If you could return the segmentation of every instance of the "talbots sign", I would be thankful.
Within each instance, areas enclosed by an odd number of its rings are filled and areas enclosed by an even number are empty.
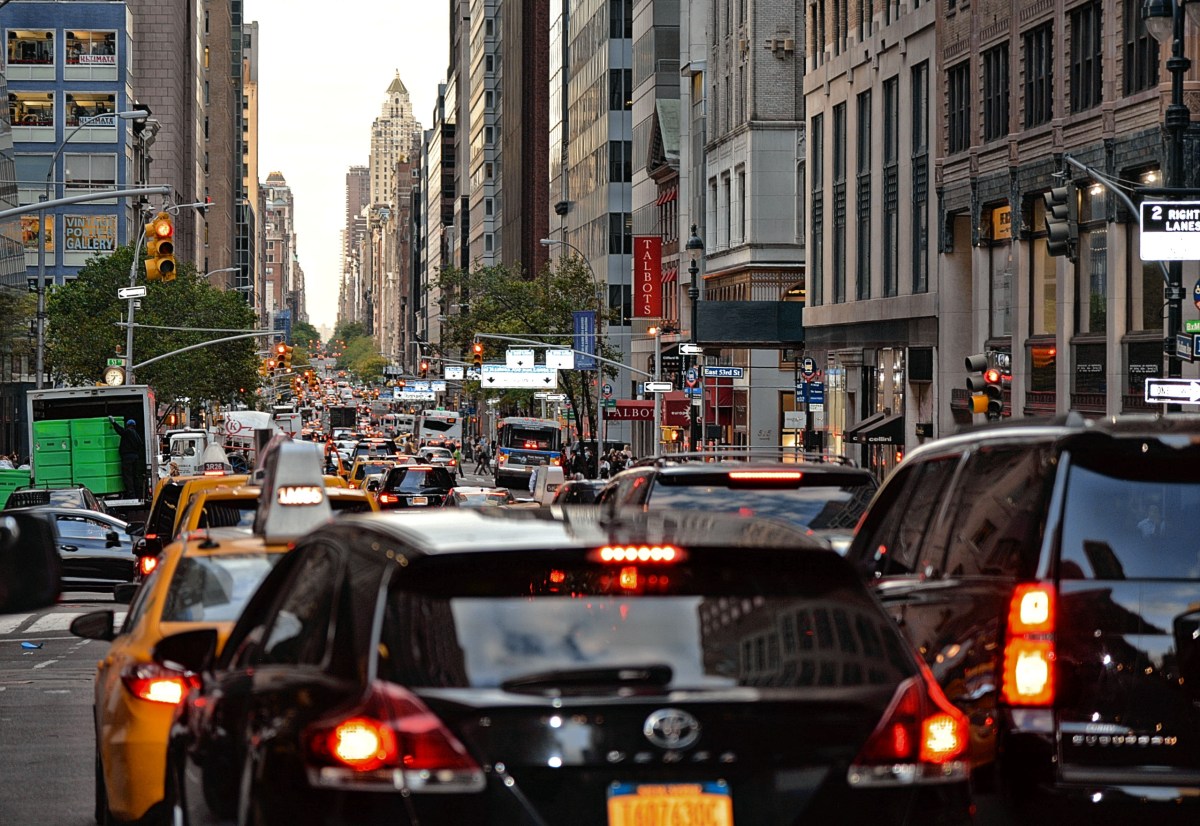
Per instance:
[[[661,238],[657,236],[634,236],[634,272],[633,276],[634,298],[634,316],[640,318],[662,318]]]

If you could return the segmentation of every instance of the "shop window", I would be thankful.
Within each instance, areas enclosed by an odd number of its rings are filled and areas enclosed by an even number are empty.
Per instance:
[[[1053,342],[1040,344],[1033,344],[1030,348],[1030,374],[1029,390],[1036,392],[1051,392],[1056,391],[1057,349]]]
[[[1030,266],[1030,285],[1031,331],[1032,335],[1047,334],[1051,335],[1057,333],[1057,258],[1048,254],[1044,228],[1044,204],[1040,195],[1030,199],[1026,204],[1027,214],[1031,215],[1031,226],[1038,228],[1042,235],[1033,239],[1029,245],[1031,257]]]
[[[7,61],[9,66],[20,65],[53,64],[55,55],[55,45],[54,32],[43,30],[9,30],[7,34]]]
[[[1145,398],[1145,380],[1162,377],[1163,369],[1163,354],[1161,340],[1157,339],[1146,341],[1130,341],[1127,346],[1126,394],[1141,399]]]
[[[1101,334],[1107,331],[1108,287],[1108,257],[1107,226],[1104,222],[1104,209],[1105,195],[1102,186],[1094,185],[1082,191],[1080,211],[1079,259],[1075,268],[1077,283],[1077,332]]]
[[[51,127],[55,125],[55,111],[53,94],[48,92],[40,92],[17,91],[9,93],[9,100],[12,126],[30,126]]]
[[[1074,394],[1104,394],[1107,390],[1107,370],[1106,347],[1104,342],[1075,344]]]
[[[1136,222],[1124,225],[1129,253],[1127,257],[1129,268],[1129,331],[1162,331],[1164,324],[1165,286],[1162,268],[1158,262],[1145,262],[1140,259],[1140,230]]]
[[[116,66],[115,31],[67,31],[66,36],[66,62],[70,65],[93,65]]]
[[[115,96],[111,94],[82,92],[68,92],[65,97],[66,103],[64,120],[67,127],[79,126],[85,119],[94,118],[87,123],[96,126],[116,126],[116,117],[104,118],[99,116],[114,114],[116,109]]]
[[[983,211],[983,223],[980,234],[989,243],[989,301],[989,336],[994,337],[1012,336],[1012,322],[1014,266],[1011,224],[1012,209],[1006,204]]]

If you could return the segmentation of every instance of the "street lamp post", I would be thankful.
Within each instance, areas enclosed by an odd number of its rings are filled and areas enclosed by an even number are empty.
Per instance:
[[[596,274],[589,261],[577,247],[562,239],[542,238],[540,242],[542,246],[562,245],[570,249],[583,261],[593,281],[596,300],[596,314],[594,336],[594,343],[596,370],[596,404],[595,427],[596,454],[595,458],[598,473],[600,456],[603,451],[603,365],[601,359],[601,323],[603,312],[603,297]]]
[[[688,296],[690,304],[690,336],[693,343],[698,343],[697,326],[697,310],[700,294],[698,278],[699,269],[698,258],[704,251],[704,242],[698,235],[698,229],[696,224],[691,224],[690,235],[685,247],[690,256],[688,271],[690,276],[688,291]],[[696,426],[697,418],[695,400],[689,397],[689,421],[688,450],[693,452],[696,448]],[[704,401],[703,382],[701,388],[700,400],[702,406]],[[698,365],[698,357],[693,357]]]
[[[234,266],[212,270],[206,273],[201,276],[202,279],[207,279],[211,276],[219,273],[230,272],[240,272],[240,267]]]
[[[1167,152],[1164,184],[1169,189],[1182,189],[1186,185],[1184,166],[1184,135],[1190,125],[1190,110],[1184,103],[1184,76],[1192,64],[1184,54],[1184,9],[1195,23],[1200,23],[1200,2],[1183,0],[1146,0],[1142,8],[1142,18],[1148,32],[1163,46],[1170,41],[1171,53],[1166,62],[1167,71],[1171,74],[1171,101],[1165,111],[1164,124],[1167,135]],[[1168,378],[1182,378],[1182,362],[1178,354],[1176,342],[1182,327],[1182,260],[1170,260],[1168,264],[1166,296],[1168,311],[1165,344],[1168,356]],[[1178,406],[1172,404],[1171,409],[1177,410]]]
[[[39,213],[38,263],[36,321],[36,353],[35,358],[36,380],[36,389],[42,389],[44,382],[45,331],[45,282],[46,212],[43,208]],[[147,118],[150,114],[147,110],[136,109],[112,113],[98,114],[82,118],[76,126],[64,139],[53,154],[48,166],[43,201],[50,202],[54,173],[58,160],[72,138],[84,127],[98,120],[106,118],[117,118],[123,120],[134,120]]]

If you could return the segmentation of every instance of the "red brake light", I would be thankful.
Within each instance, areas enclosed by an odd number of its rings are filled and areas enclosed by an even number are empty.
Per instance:
[[[399,497],[394,494],[382,492],[377,495],[377,501],[381,504],[391,504],[399,502]]]
[[[599,561],[611,563],[642,562],[651,562],[670,563],[679,561],[682,555],[680,550],[670,545],[631,545],[629,546],[605,546],[594,552]]]
[[[802,472],[796,471],[730,471],[729,478],[734,481],[799,481],[803,476]]]
[[[1016,586],[1012,595],[1007,625],[1002,682],[1002,697],[1007,704],[1018,706],[1051,706],[1055,698],[1054,660],[1056,656],[1054,635],[1056,612],[1056,592],[1052,585],[1041,583],[1027,583]]]
[[[154,556],[142,556],[138,558],[138,571],[143,577],[148,575],[158,567],[158,557]]]
[[[127,667],[121,674],[122,681],[128,691],[139,699],[151,702],[172,705],[180,703],[190,688],[196,685],[195,677],[154,663],[146,663]]]

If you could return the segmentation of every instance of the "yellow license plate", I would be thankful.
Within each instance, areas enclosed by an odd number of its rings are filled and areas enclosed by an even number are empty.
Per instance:
[[[428,501],[427,497],[423,496],[415,496],[410,498],[410,505],[426,505]]]
[[[728,784],[722,780],[687,784],[640,784],[615,782],[609,787],[607,806],[609,826],[733,826],[732,802]]]

